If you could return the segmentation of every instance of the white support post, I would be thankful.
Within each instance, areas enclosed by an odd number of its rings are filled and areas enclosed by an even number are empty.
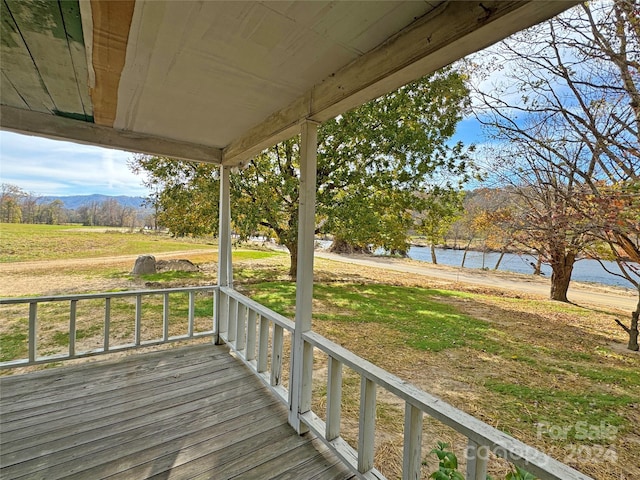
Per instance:
[[[311,404],[313,357],[313,346],[303,341],[302,334],[311,330],[313,283],[316,185],[317,153],[317,132],[318,126],[315,122],[305,121],[301,127],[300,160],[300,179],[297,268],[296,307],[293,354],[291,364],[291,378],[289,396],[289,422],[300,435],[309,429],[300,421],[299,415],[309,411]]]
[[[419,409],[406,401],[405,408],[404,435],[403,469],[402,480],[421,480],[421,463],[422,459],[421,455],[423,417],[423,412]]]
[[[467,461],[466,480],[485,480],[487,476],[488,461],[490,449],[486,446],[480,445],[469,438],[467,449]]]
[[[340,434],[341,405],[342,391],[342,363],[329,355],[328,362],[327,397],[326,416],[326,428],[325,435],[326,439],[330,441],[336,439]]]
[[[360,408],[358,438],[358,472],[365,474],[374,467],[375,442],[376,395],[376,385],[374,381],[362,376],[361,381]]]
[[[218,287],[233,287],[233,279],[231,257],[231,227],[230,204],[230,167],[220,165],[220,188],[219,211],[219,231],[218,254]],[[217,333],[216,344],[222,344],[225,340],[220,338],[220,334],[228,333],[228,326],[229,322],[228,313],[228,308],[219,308],[226,307],[227,298],[215,305],[215,314],[214,323],[216,326]]]

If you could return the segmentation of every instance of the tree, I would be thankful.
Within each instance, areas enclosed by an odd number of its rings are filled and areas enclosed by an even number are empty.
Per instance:
[[[444,240],[444,236],[456,220],[460,218],[463,206],[464,193],[452,190],[436,194],[432,194],[426,199],[428,204],[419,217],[419,224],[416,229],[420,234],[424,235],[431,245],[431,255],[433,264],[437,264],[437,259],[435,249],[436,244],[440,243]]]
[[[412,210],[422,210],[424,202],[415,193],[457,189],[475,172],[461,143],[451,146],[446,144],[468,103],[468,93],[463,76],[450,69],[445,69],[370,102],[322,125],[319,130],[317,185],[317,232],[333,234],[336,242],[361,250],[380,247],[393,252],[406,253],[408,246],[408,229],[413,225]],[[251,160],[242,172],[231,175],[233,228],[243,239],[264,228],[274,233],[278,242],[290,249],[290,275],[295,278],[297,253],[297,219],[299,192],[299,146],[295,138],[274,146]],[[135,171],[148,173],[147,186],[159,188],[159,221],[175,232],[213,232],[215,227],[206,223],[215,220],[217,213],[217,173],[209,167],[154,157],[137,156],[132,164]],[[185,225],[185,221],[192,214],[194,220]]]
[[[138,174],[145,172],[147,176],[143,183],[154,192],[146,201],[155,209],[155,226],[166,226],[173,235],[180,237],[191,235],[217,235],[218,227],[218,213],[219,181],[217,167],[202,163],[178,161],[170,158],[137,154],[128,163],[133,172]]]
[[[6,223],[22,223],[22,210],[20,206],[20,198],[26,194],[20,188],[15,185],[4,183],[0,186],[0,221]]]
[[[592,235],[610,244],[610,252],[622,266],[638,252],[638,226],[632,222],[614,222],[601,210],[593,210],[589,206],[606,200],[609,192],[616,187],[634,197],[633,187],[639,181],[640,169],[640,75],[640,25],[636,6],[632,0],[584,3],[550,21],[528,30],[503,43],[494,52],[493,65],[508,66],[502,73],[509,81],[489,91],[485,89],[478,93],[485,110],[478,114],[478,119],[488,127],[493,135],[504,142],[518,142],[566,179],[573,179],[576,183],[567,199],[575,213],[569,225],[577,221],[584,225],[590,223]],[[639,300],[628,331],[631,340],[637,336],[637,320],[640,310],[640,278],[627,268],[627,278],[638,291]],[[549,195],[566,192],[566,183],[547,184]],[[637,349],[637,342],[630,341],[630,347]]]

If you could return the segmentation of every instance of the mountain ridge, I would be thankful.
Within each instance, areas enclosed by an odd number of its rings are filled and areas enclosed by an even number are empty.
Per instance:
[[[63,204],[65,209],[75,210],[83,206],[89,205],[95,202],[99,204],[105,201],[114,199],[121,205],[125,207],[132,207],[136,209],[142,209],[146,208],[144,204],[145,197],[137,196],[118,195],[114,196],[101,194],[88,194],[84,195],[54,196],[49,195],[38,197],[38,204],[50,203],[59,199]]]

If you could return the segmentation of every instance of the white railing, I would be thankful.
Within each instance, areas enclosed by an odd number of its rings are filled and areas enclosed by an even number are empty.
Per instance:
[[[382,479],[386,478],[374,468],[374,453],[376,402],[376,390],[381,387],[404,401],[405,407],[402,480],[421,479],[422,451],[422,427],[424,414],[454,429],[468,439],[466,479],[471,480],[485,480],[490,453],[522,467],[543,480],[593,480],[587,476],[425,392],[378,367],[316,333],[311,331],[302,334],[303,341],[328,355],[328,367],[326,391],[326,414],[324,420],[311,410],[300,414],[300,420],[363,479]],[[289,394],[281,383],[283,343],[283,332],[289,332],[289,341],[293,344],[294,323],[230,288],[219,288],[219,327],[220,339],[228,344],[244,362],[248,365],[290,406]],[[358,448],[354,449],[341,435],[342,372],[345,366],[359,374],[361,380],[358,437]],[[269,353],[271,357],[270,369],[266,368]]]
[[[219,343],[224,343],[291,409],[292,401],[288,378],[293,370],[290,359],[293,350],[295,323],[230,288],[210,286],[200,287],[64,296],[0,299],[0,305],[28,304],[28,358],[1,363],[0,368],[38,364],[199,337],[214,336]],[[560,480],[591,480],[587,476],[442,401],[376,366],[316,333],[309,331],[299,337],[310,349],[317,349],[327,355],[328,365],[326,385],[326,415],[322,419],[311,409],[298,415],[301,422],[336,453],[362,479],[385,479],[374,467],[376,416],[376,392],[381,388],[403,400],[405,405],[402,480],[421,479],[423,419],[426,415],[450,427],[468,439],[466,480],[485,480],[490,453],[522,467],[541,479]],[[45,357],[38,357],[38,305],[47,302],[69,302],[69,333],[68,350],[65,354]],[[100,349],[82,352],[76,351],[76,319],[78,303],[90,300],[104,300],[103,345]],[[359,418],[357,449],[353,448],[341,435],[342,372],[345,367],[360,375]],[[111,300],[124,297],[134,297],[134,342],[114,345],[110,342]],[[159,338],[143,341],[141,337],[143,302],[144,297],[162,295],[162,334]],[[189,294],[187,332],[183,335],[169,336],[170,294],[185,293]],[[195,296],[197,292],[213,292],[212,313],[214,317],[213,330],[194,332]],[[312,385],[309,381],[300,383],[310,397]]]
[[[291,349],[293,345],[293,339],[294,323],[288,319],[254,301],[231,288],[221,287],[218,293],[219,316],[216,328],[220,341],[224,341],[248,367],[252,369],[278,396],[287,406],[290,402],[285,375],[289,373],[286,363],[291,357]],[[289,344],[288,355],[284,348],[287,342]]]
[[[214,286],[192,287],[90,294],[12,298],[0,299],[0,306],[17,305],[28,305],[27,341],[28,347],[28,358],[16,359],[0,363],[0,368],[6,368],[35,365],[108,353],[129,349],[156,345],[195,338],[214,336],[213,323],[214,304],[213,297],[218,287]],[[65,352],[53,355],[40,356],[38,341],[41,326],[38,317],[38,306],[45,303],[68,303],[68,339]],[[94,302],[102,299],[103,316],[102,343],[100,348],[82,351],[77,348],[78,307],[85,302]],[[133,342],[118,343],[112,337],[112,300],[125,298],[135,300],[124,308],[131,309],[133,328]],[[142,332],[145,325],[143,321],[144,301],[157,296],[162,297],[162,332],[159,337],[143,340]],[[174,294],[188,294],[188,309],[185,334],[169,336],[171,299]],[[203,331],[195,331],[194,326],[195,317],[196,295],[200,292],[211,293],[210,327]]]

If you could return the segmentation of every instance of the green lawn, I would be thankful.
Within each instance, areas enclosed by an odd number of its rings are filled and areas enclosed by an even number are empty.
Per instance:
[[[104,227],[86,227],[75,225],[47,225],[11,224],[1,223],[0,228],[0,262],[14,262],[34,260],[45,260],[101,257],[118,255],[154,253],[212,248],[217,248],[214,239],[177,239],[164,235],[135,232],[125,233]]]

